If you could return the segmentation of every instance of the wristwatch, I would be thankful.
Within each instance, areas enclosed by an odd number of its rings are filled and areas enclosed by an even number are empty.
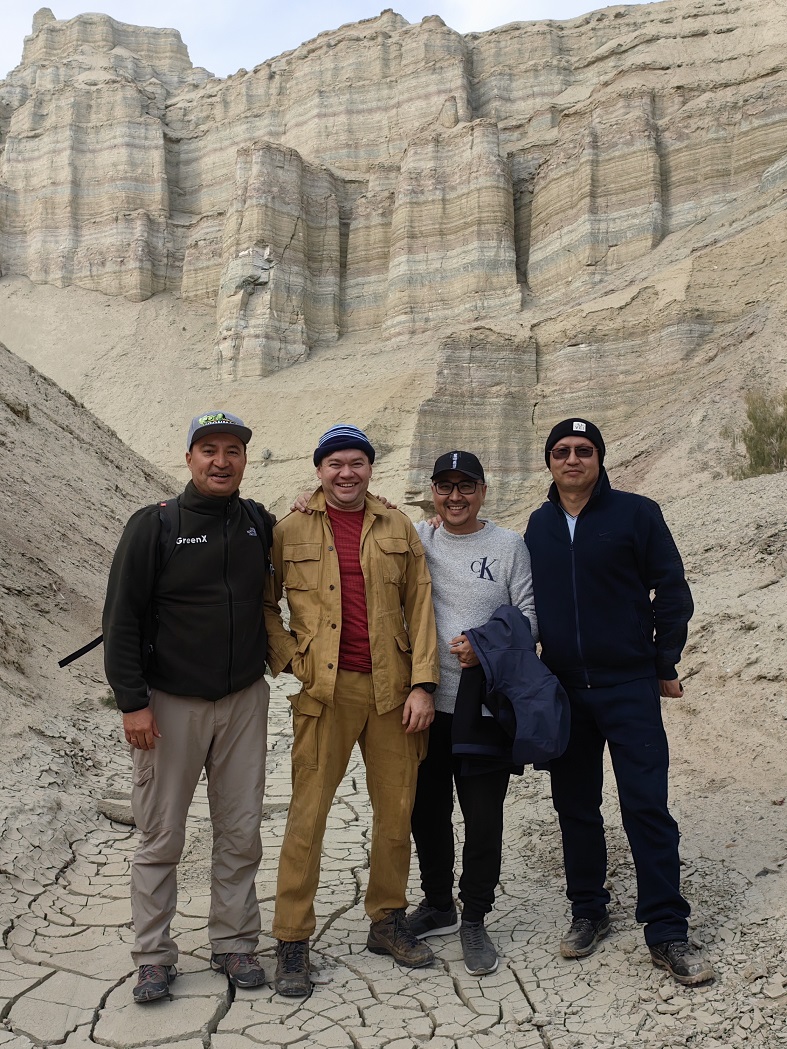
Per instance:
[[[414,688],[421,688],[429,694],[434,694],[437,688],[436,684],[432,682],[425,682],[421,683],[418,683],[412,686]]]

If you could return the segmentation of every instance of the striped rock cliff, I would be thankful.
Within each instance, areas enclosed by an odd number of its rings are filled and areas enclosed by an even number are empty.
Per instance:
[[[783,314],[784,191],[787,186],[787,75],[779,57],[787,46],[787,9],[775,0],[665,0],[644,6],[609,8],[565,22],[514,23],[486,33],[460,35],[434,15],[413,26],[393,12],[321,34],[301,47],[222,80],[192,66],[178,32],[124,25],[100,14],[59,21],[45,8],[36,17],[20,64],[0,86],[0,269],[3,277],[103,293],[141,304],[164,293],[176,297],[182,311],[214,310],[210,338],[188,348],[199,356],[200,381],[225,382],[252,406],[273,390],[286,419],[301,411],[297,384],[269,385],[284,368],[318,361],[356,362],[384,350],[403,363],[402,345],[419,355],[419,381],[407,363],[391,385],[411,392],[396,404],[396,442],[409,448],[407,489],[416,504],[425,500],[423,467],[446,444],[474,443],[509,489],[494,508],[505,514],[529,491],[545,432],[555,419],[579,409],[626,433],[648,418],[659,420],[676,391],[696,406],[692,385],[716,369],[782,381],[783,365],[761,351]],[[357,420],[388,434],[392,422],[366,390],[352,401]],[[308,411],[315,420],[335,414],[322,377]],[[0,338],[21,321],[11,310],[0,322]]]

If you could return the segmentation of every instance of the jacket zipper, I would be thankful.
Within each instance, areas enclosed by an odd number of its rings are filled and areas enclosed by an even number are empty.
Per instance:
[[[231,588],[229,584],[228,562],[229,556],[228,528],[229,524],[230,506],[228,502],[225,512],[223,524],[224,558],[223,572],[224,582],[228,597],[228,613],[229,617],[227,683],[227,696],[232,692],[232,681],[234,638],[234,611]]]
[[[571,568],[572,586],[574,602],[575,624],[575,628],[577,648],[585,679],[585,687],[590,688],[591,686],[587,669],[585,665],[581,639],[579,619],[577,586],[576,583],[576,564],[575,557],[574,540],[571,538]]]

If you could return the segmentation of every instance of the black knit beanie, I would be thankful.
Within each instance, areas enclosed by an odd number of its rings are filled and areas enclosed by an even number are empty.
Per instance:
[[[598,449],[599,465],[603,465],[605,453],[605,445],[600,430],[592,423],[586,420],[577,418],[569,418],[555,425],[550,432],[545,445],[545,458],[547,466],[550,467],[550,450],[564,437],[584,437]]]

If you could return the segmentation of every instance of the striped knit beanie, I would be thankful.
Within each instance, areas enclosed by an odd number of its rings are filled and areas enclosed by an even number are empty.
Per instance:
[[[374,463],[375,451],[366,434],[360,429],[348,424],[337,424],[324,433],[320,439],[314,452],[313,461],[315,466],[319,466],[324,458],[334,452],[349,449],[359,449],[367,455],[370,463]]]

